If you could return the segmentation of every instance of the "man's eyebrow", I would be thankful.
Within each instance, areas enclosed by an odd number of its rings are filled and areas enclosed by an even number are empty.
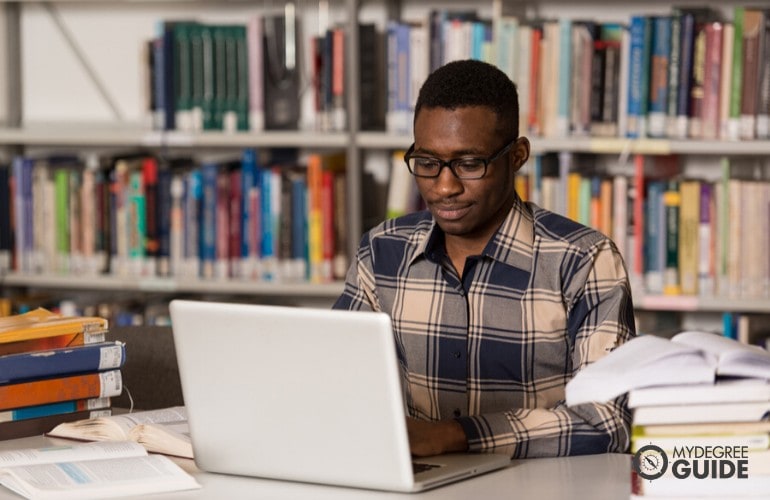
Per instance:
[[[483,153],[476,149],[463,149],[459,150],[452,151],[448,158],[453,158],[465,156],[483,156]],[[435,157],[440,157],[435,151],[428,149],[415,147],[414,152],[416,154]]]

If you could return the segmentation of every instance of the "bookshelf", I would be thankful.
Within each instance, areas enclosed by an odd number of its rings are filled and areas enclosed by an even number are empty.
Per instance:
[[[346,196],[347,253],[352,256],[365,225],[364,205],[369,193],[364,191],[363,182],[371,157],[405,149],[413,141],[410,133],[362,130],[359,74],[361,69],[358,22],[374,22],[384,32],[388,19],[425,20],[431,8],[464,10],[470,7],[462,2],[436,2],[392,1],[381,3],[358,0],[330,1],[333,18],[347,30],[345,68],[347,126],[344,131],[320,132],[309,128],[296,131],[216,132],[156,131],[140,124],[141,116],[117,118],[104,110],[105,104],[91,105],[75,123],[63,123],[57,119],[46,120],[37,104],[25,110],[22,75],[36,73],[23,70],[22,54],[39,49],[23,50],[24,29],[39,27],[46,13],[39,13],[33,22],[23,20],[25,9],[41,8],[36,2],[0,0],[0,49],[0,69],[7,76],[0,84],[0,150],[8,156],[25,151],[68,151],[130,149],[188,154],[233,152],[245,148],[295,148],[307,152],[343,152],[347,163]],[[527,134],[531,139],[533,156],[566,153],[593,158],[600,167],[609,163],[632,178],[634,166],[626,159],[640,154],[651,158],[675,155],[681,157],[688,170],[694,162],[697,173],[711,179],[719,178],[717,163],[723,157],[749,162],[758,161],[766,179],[770,139],[745,140],[547,136]],[[343,289],[340,282],[318,284],[164,278],[97,276],[74,280],[55,274],[32,275],[12,272],[4,276],[2,284],[9,287],[54,288],[113,291],[229,294],[260,297],[306,298],[332,300]],[[110,27],[119,18],[129,16],[128,27],[135,29],[150,16],[159,19],[188,15],[212,22],[228,21],[246,12],[275,8],[275,4],[261,7],[245,0],[218,2],[211,0],[56,0],[48,4],[73,11],[73,25],[82,26],[84,13],[95,10]],[[663,15],[670,12],[670,3],[629,1],[610,10],[593,1],[540,0],[533,2],[493,0],[477,0],[471,5],[485,20],[502,13],[528,18],[566,18],[626,22],[636,13]],[[646,293],[641,288],[635,291],[635,305],[640,314],[661,311],[714,314],[724,311],[770,313],[768,301],[761,298],[745,299],[703,296],[666,296]],[[685,1],[684,6],[708,5],[720,9],[726,18],[743,2]],[[320,1],[300,5],[312,12]],[[134,88],[129,100],[140,101]],[[82,35],[80,43],[89,43],[90,35]],[[67,113],[67,105],[52,114]],[[124,43],[115,50],[127,51]],[[136,107],[134,101],[122,107]],[[142,30],[151,31],[151,27],[142,25]],[[311,12],[310,24],[317,20]]]

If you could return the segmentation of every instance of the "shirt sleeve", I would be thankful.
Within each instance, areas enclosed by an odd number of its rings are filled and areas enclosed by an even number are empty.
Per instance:
[[[607,403],[590,403],[567,407],[562,399],[553,408],[513,409],[503,412],[457,418],[467,436],[470,450],[482,452],[491,451],[510,454],[512,458],[558,456],[627,451],[630,443],[630,413],[626,404],[627,396],[622,396]],[[635,335],[632,298],[623,259],[612,242],[604,239],[592,247],[574,270],[565,279],[564,291],[568,308],[567,333],[572,340],[571,377],[584,367],[602,357]]]
[[[369,234],[364,234],[356,254],[355,260],[349,268],[347,272],[344,290],[333,305],[333,309],[365,311],[381,311],[376,295],[374,284],[375,282],[371,264],[371,248],[369,244]]]

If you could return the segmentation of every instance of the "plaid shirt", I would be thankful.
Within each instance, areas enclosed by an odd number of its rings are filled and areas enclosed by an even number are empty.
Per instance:
[[[392,317],[409,416],[428,420],[455,418],[464,428],[471,450],[504,452],[516,457],[555,456],[628,451],[630,416],[623,397],[606,404],[564,405],[565,385],[579,370],[635,335],[632,301],[623,259],[613,243],[600,233],[517,198],[511,211],[480,256],[468,257],[462,277],[458,276],[443,248],[443,234],[426,210],[384,222],[363,237],[354,263],[348,271],[345,289],[333,307],[340,309],[385,311]]]

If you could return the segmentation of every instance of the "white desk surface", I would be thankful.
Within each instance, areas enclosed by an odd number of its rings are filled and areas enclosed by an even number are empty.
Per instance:
[[[289,482],[206,473],[197,469],[191,460],[174,459],[180,466],[193,475],[203,487],[199,490],[151,495],[142,498],[167,499],[311,499],[315,500],[334,499],[402,499],[421,500],[425,499],[464,500],[476,498],[490,499],[507,498],[549,500],[576,499],[627,500],[630,496],[630,455],[613,454],[560,458],[516,460],[507,468],[417,494],[403,494]],[[40,447],[72,441],[37,436],[0,442],[0,450]],[[21,498],[0,486],[0,500]]]

